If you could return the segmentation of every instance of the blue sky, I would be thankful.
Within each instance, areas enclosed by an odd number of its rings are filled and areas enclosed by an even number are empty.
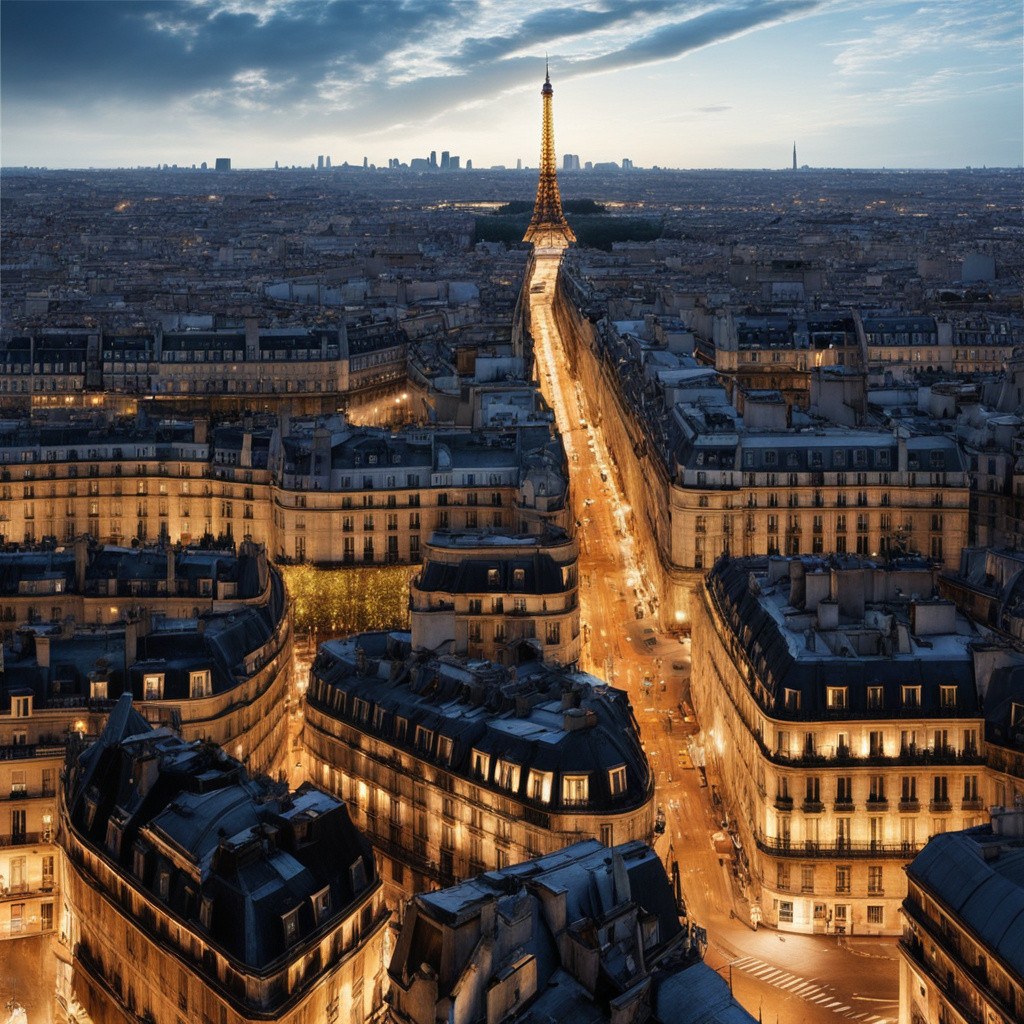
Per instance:
[[[3,0],[0,4],[0,160],[4,165],[97,166],[203,162],[229,155],[236,166],[310,163],[323,153],[334,161],[385,163],[446,149],[479,166],[537,164],[543,56],[549,52],[555,93],[555,148],[593,161],[631,159],[638,165],[680,167],[776,167],[788,165],[794,139],[802,162],[813,166],[900,167],[1019,166],[1022,162],[1022,5],[1020,0],[542,0],[192,0],[185,2]]]

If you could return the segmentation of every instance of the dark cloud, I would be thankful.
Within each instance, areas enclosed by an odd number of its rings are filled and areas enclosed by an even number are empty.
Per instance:
[[[170,99],[228,85],[237,74],[259,68],[273,81],[289,82],[292,94],[306,93],[336,68],[346,75],[359,79],[395,50],[435,33],[455,19],[472,16],[476,5],[465,0],[408,0],[382,3],[377,0],[341,0],[264,8],[263,16],[210,2],[195,4],[140,2],[4,0],[0,41],[0,72],[5,99],[66,100],[69,104],[88,99]]]
[[[616,0],[597,9],[575,7],[547,8],[527,17],[516,30],[507,35],[482,38],[470,37],[463,42],[458,54],[459,62],[478,63],[487,60],[500,58],[528,47],[540,44],[546,45],[598,31],[628,21],[637,21],[647,16],[680,9],[683,5],[677,0]]]
[[[249,0],[200,0],[190,3],[137,0],[1,0],[0,79],[6,122],[29,132],[60,122],[114,138],[126,113],[155,118],[173,106],[195,124],[179,125],[181,131],[251,130],[254,136],[294,137],[323,131],[374,132],[423,124],[440,115],[540,81],[539,55],[553,43],[552,72],[557,81],[663,61],[770,23],[814,10],[820,0],[712,0],[698,7],[693,0],[600,0],[587,6],[500,7],[500,17],[513,25],[502,35],[485,34],[494,10],[471,0],[305,0],[293,3]],[[425,73],[418,65],[400,66],[403,53],[427,57]]]

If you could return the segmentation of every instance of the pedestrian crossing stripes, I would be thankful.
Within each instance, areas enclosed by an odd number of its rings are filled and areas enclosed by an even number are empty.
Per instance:
[[[892,1018],[882,1017],[868,1011],[857,1012],[851,1005],[844,1003],[842,999],[836,997],[836,993],[802,977],[787,972],[773,965],[747,955],[731,962],[731,967],[742,971],[765,983],[829,1010],[842,1017],[865,1024],[895,1024]]]

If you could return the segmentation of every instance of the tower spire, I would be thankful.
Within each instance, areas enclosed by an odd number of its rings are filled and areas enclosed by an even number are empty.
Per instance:
[[[543,106],[541,159],[537,194],[532,218],[523,240],[539,248],[563,248],[577,239],[566,220],[562,209],[556,175],[552,109],[553,90],[550,81],[548,60],[546,55],[545,65],[546,77],[541,93]]]

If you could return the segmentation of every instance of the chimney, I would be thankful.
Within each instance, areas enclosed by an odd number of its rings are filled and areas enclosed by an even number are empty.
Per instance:
[[[175,553],[172,547],[168,547],[167,553],[166,574],[166,583],[168,596],[173,596],[176,591],[175,560]]]

